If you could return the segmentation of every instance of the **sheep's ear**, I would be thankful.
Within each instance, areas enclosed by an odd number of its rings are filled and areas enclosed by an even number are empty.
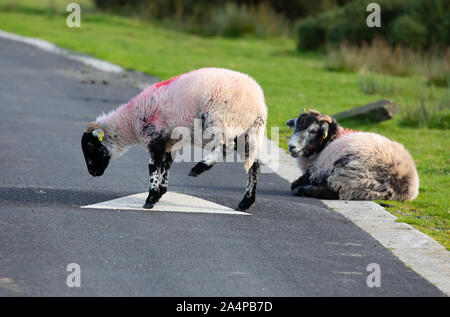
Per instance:
[[[297,119],[291,119],[287,121],[286,124],[290,129],[294,128],[295,124],[295,120]]]
[[[320,129],[322,137],[323,140],[324,138],[324,141],[327,137],[328,136],[329,124],[328,122],[323,122],[321,125]]]

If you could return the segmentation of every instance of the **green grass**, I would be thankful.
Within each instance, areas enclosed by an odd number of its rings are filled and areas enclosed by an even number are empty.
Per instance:
[[[326,71],[324,65],[324,56],[296,52],[294,40],[277,38],[261,40],[252,38],[231,39],[217,38],[205,38],[164,29],[158,24],[147,24],[133,20],[94,12],[90,6],[86,11],[82,3],[82,27],[70,29],[65,24],[66,16],[61,8],[64,1],[20,1],[15,10],[1,10],[9,0],[0,0],[0,29],[28,36],[43,38],[66,48],[93,55],[98,58],[107,60],[127,68],[143,71],[163,79],[198,68],[209,66],[224,67],[248,73],[260,83],[264,90],[269,111],[268,127],[280,126],[280,146],[285,148],[290,132],[285,125],[286,120],[297,116],[303,107],[312,108],[331,114],[368,103],[386,97],[377,93],[366,95],[360,88],[361,83],[359,74]],[[347,127],[376,132],[403,143],[413,156],[418,167],[421,183],[419,198],[412,202],[389,202],[396,207],[388,208],[398,217],[398,221],[407,222],[431,236],[450,250],[450,236],[448,192],[450,185],[450,131],[445,129],[411,128],[400,124],[401,120],[398,116],[390,121],[377,124],[347,123]],[[420,77],[409,77],[399,78],[386,76],[398,87],[397,95],[404,103],[413,102],[416,90],[427,79]],[[436,88],[436,94],[441,95],[447,93],[445,88]],[[50,12],[47,8],[50,2],[54,3]]]

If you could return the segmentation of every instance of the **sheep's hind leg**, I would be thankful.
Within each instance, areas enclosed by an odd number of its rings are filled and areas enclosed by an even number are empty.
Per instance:
[[[243,211],[248,209],[255,201],[256,190],[257,182],[257,176],[259,169],[260,165],[258,160],[256,160],[253,164],[249,170],[248,175],[248,181],[244,197],[240,203],[237,209],[239,211]]]
[[[365,200],[369,201],[378,199],[387,200],[391,200],[392,198],[392,191],[378,191],[367,189],[363,189],[357,190],[353,189],[343,193],[342,192],[341,199],[350,200]]]
[[[197,176],[213,167],[217,162],[222,161],[227,152],[225,150],[227,146],[235,147],[234,146],[234,142],[227,144],[222,143],[224,142],[219,142],[210,153],[209,153],[204,157],[202,161],[198,163],[193,167],[188,175],[193,177],[197,177]]]
[[[209,165],[205,164],[203,161],[198,163],[191,169],[191,170],[188,175],[189,176],[196,177],[205,171],[209,170],[215,164]]]
[[[339,199],[339,194],[326,186],[325,186],[303,185],[305,186],[299,186],[296,188],[292,190],[294,194],[298,196],[311,197],[319,199]]]

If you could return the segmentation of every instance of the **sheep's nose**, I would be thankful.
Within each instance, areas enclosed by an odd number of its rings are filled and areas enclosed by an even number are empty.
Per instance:
[[[292,152],[295,148],[295,146],[291,145],[289,145],[288,148],[289,152]]]

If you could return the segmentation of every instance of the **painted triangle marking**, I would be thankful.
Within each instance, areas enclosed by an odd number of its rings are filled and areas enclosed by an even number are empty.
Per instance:
[[[199,198],[174,192],[167,192],[152,209],[146,209],[142,208],[149,193],[144,192],[94,204],[83,206],[81,208],[124,210],[137,210],[150,212],[154,211],[173,212],[198,213],[226,214],[235,215],[251,215],[248,213],[242,212]]]

